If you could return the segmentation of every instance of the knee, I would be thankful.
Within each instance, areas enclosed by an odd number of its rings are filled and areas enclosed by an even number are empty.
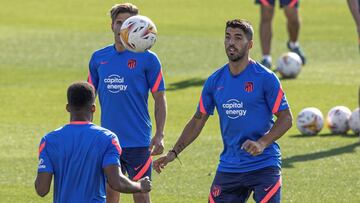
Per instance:
[[[293,24],[299,24],[300,22],[300,18],[296,9],[297,8],[285,8],[285,13],[288,23]]]
[[[150,194],[148,193],[135,193],[133,194],[134,202],[137,203],[148,203],[152,202],[150,200]]]
[[[273,18],[274,12],[273,8],[263,8],[261,12],[261,23],[271,23],[271,22]]]

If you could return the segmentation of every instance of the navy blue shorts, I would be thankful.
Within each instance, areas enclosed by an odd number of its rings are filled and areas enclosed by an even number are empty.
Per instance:
[[[282,8],[286,6],[293,7],[294,7],[298,8],[299,4],[299,0],[280,0],[280,7]],[[275,0],[258,0],[254,1],[258,4],[260,4],[266,6],[270,6],[274,7],[275,5]]]
[[[134,148],[122,148],[122,153],[120,159],[122,171],[125,175],[127,173],[130,179],[136,181],[146,176],[148,176],[151,180],[152,162],[152,158],[150,155],[151,151],[150,153],[149,147],[138,147]]]
[[[279,168],[275,167],[268,167],[253,171],[241,173],[237,173],[217,172],[212,184],[210,191],[209,198],[209,203],[239,203],[246,202],[252,191],[254,200],[258,203],[263,203],[268,202],[275,203],[279,203],[281,198],[281,172]]]

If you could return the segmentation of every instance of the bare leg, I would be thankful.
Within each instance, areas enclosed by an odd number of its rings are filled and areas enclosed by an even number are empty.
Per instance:
[[[151,202],[150,197],[150,193],[134,193],[133,195],[134,203],[149,203]]]
[[[348,5],[354,19],[355,23],[357,27],[358,38],[359,40],[359,46],[360,44],[360,14],[359,1],[357,0],[348,0]]]
[[[287,28],[289,36],[289,40],[287,45],[289,49],[293,52],[297,53],[300,57],[302,61],[303,64],[306,64],[306,58],[304,53],[300,47],[298,42],[300,27],[300,18],[298,13],[298,9],[295,7],[286,6],[285,5],[284,10],[287,20]]]
[[[300,28],[300,19],[299,17],[297,8],[293,7],[290,7],[286,6],[285,8],[284,6],[284,11],[287,18],[287,28],[289,36],[289,41],[294,43],[298,41],[299,32]]]
[[[106,203],[119,203],[120,199],[120,193],[114,190],[107,184],[106,185]]]
[[[274,13],[274,8],[271,6],[267,6],[261,5],[261,12],[260,31],[260,39],[262,51],[263,56],[264,55],[270,55],[271,48],[272,30],[272,21]]]

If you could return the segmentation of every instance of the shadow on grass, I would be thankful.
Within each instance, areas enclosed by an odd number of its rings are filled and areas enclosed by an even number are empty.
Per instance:
[[[187,88],[197,86],[203,86],[205,80],[200,78],[190,78],[192,79],[184,80],[182,81],[169,84],[167,88],[167,91],[173,91]]]
[[[307,138],[326,137],[326,138],[329,137],[336,137],[353,138],[359,138],[359,135],[355,134],[337,134],[327,133],[323,133],[325,134],[311,135],[307,135],[299,134],[293,135],[289,135],[290,138]]]
[[[324,151],[307,154],[291,156],[291,157],[284,158],[282,161],[282,167],[285,168],[291,168],[295,167],[292,165],[297,162],[304,162],[309,161],[316,160],[332,156],[335,156],[348,153],[353,153],[355,149],[355,148],[360,146],[360,142],[357,142],[352,144],[336,148],[331,149]]]

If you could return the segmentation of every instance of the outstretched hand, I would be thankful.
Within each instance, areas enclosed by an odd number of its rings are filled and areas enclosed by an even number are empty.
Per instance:
[[[167,154],[162,156],[153,162],[153,166],[155,170],[157,173],[161,173],[162,169],[164,169],[164,168],[168,163],[173,161],[176,157],[174,153],[172,152],[168,152]]]

